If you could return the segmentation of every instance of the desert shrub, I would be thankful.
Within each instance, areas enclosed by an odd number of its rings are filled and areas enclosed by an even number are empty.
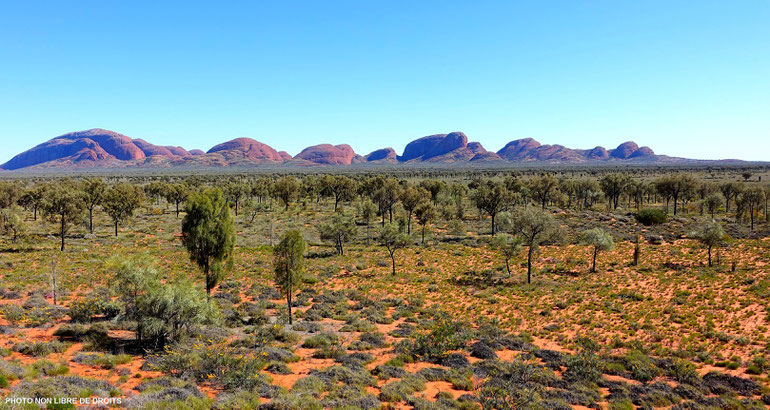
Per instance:
[[[580,346],[580,350],[578,354],[569,356],[566,360],[566,364],[567,368],[563,375],[564,379],[574,383],[583,384],[596,384],[600,379],[602,374],[601,369],[601,363],[599,358],[596,354],[597,347],[594,342],[587,340],[582,340],[578,342]]]
[[[32,374],[36,376],[41,374],[47,376],[58,376],[67,374],[69,372],[69,368],[67,367],[66,363],[60,363],[58,364],[48,360],[43,359],[33,363],[30,370]]]
[[[377,332],[368,332],[360,335],[358,340],[351,343],[348,347],[351,350],[368,350],[385,347],[387,345],[384,334]]]
[[[406,401],[408,397],[416,392],[425,390],[426,387],[424,379],[418,376],[408,375],[406,377],[400,380],[386,384],[381,387],[381,391],[379,395],[379,400],[387,402],[399,402]]]
[[[222,346],[204,346],[200,344],[196,344],[190,348],[177,350],[171,349],[164,355],[159,357],[154,367],[167,374],[182,378],[187,378],[199,381],[206,381],[218,385],[227,390],[240,389],[251,389],[263,386],[267,384],[265,376],[259,373],[265,367],[266,363],[261,357],[257,357],[244,355]]]
[[[65,343],[57,341],[53,341],[49,342],[25,342],[14,344],[12,348],[13,351],[18,352],[25,355],[38,357],[43,356],[47,356],[53,353],[63,353],[70,345],[70,343]]]
[[[664,211],[656,209],[644,209],[635,214],[635,217],[638,222],[646,226],[661,224],[667,221],[667,215]]]
[[[57,376],[40,379],[35,381],[23,381],[12,389],[10,397],[44,398],[59,397],[89,397],[93,396],[104,397],[112,397],[122,394],[115,387],[106,381],[90,379],[77,376]]]
[[[336,334],[330,333],[322,333],[320,334],[311,336],[306,339],[305,340],[302,345],[303,348],[308,348],[312,349],[317,348],[329,347],[339,342],[339,338]]]
[[[363,387],[350,385],[342,385],[334,388],[325,396],[321,402],[324,408],[345,409],[381,409],[381,403],[377,398],[372,395],[367,393]]]
[[[122,309],[119,304],[111,300],[109,296],[103,292],[93,292],[83,299],[74,301],[70,306],[69,315],[73,322],[86,323],[90,322],[96,319],[108,320],[114,318],[119,315]]]
[[[13,381],[22,378],[24,373],[24,369],[18,365],[14,363],[3,360],[0,360],[0,377],[2,377],[7,381]]]
[[[408,353],[415,357],[429,361],[436,361],[440,360],[446,356],[447,352],[463,348],[465,344],[471,337],[468,331],[470,327],[466,323],[459,321],[455,321],[447,317],[440,317],[427,332],[419,332],[414,341],[405,346]]]
[[[105,369],[112,369],[120,365],[129,363],[132,359],[131,355],[123,354],[118,355],[98,353],[77,353],[73,359],[74,362],[102,368]]]
[[[660,370],[656,367],[648,356],[637,350],[629,350],[623,358],[624,360],[625,368],[629,370],[633,379],[646,383],[652,380],[660,374]]]

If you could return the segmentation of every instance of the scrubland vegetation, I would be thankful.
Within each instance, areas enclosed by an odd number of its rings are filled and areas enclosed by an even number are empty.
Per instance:
[[[770,298],[768,199],[767,169],[641,169],[626,173],[601,168],[584,170],[516,171],[444,171],[424,169],[396,174],[327,174],[52,177],[29,177],[0,181],[0,397],[122,397],[121,407],[149,409],[262,408],[266,409],[379,408],[453,409],[670,408],[682,409],[763,408],[770,404]]]

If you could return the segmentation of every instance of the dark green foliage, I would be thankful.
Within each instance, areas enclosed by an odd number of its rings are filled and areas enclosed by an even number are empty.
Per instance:
[[[235,242],[235,229],[233,219],[228,205],[221,192],[217,189],[212,189],[202,193],[193,195],[187,202],[186,213],[182,226],[183,242],[189,253],[191,260],[197,264],[204,272],[207,292],[209,294],[223,276],[226,265],[231,262],[231,257]]]
[[[656,225],[661,224],[666,222],[667,218],[667,214],[663,210],[653,209],[645,209],[635,214],[635,217],[638,222],[646,226]]]

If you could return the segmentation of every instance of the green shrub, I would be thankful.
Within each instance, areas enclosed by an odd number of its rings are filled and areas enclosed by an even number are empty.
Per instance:
[[[635,216],[636,220],[640,223],[646,226],[655,225],[664,223],[667,219],[667,215],[664,211],[656,209],[645,209],[638,212]]]
[[[53,341],[51,342],[24,342],[13,345],[12,350],[20,353],[26,355],[38,357],[41,356],[47,356],[53,353],[63,353],[70,345],[70,343],[64,343],[57,341]]]

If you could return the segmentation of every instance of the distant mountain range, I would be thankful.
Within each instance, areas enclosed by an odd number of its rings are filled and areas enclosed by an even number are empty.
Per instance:
[[[1,166],[1,170],[36,170],[66,168],[181,167],[245,167],[266,164],[284,164],[288,166],[342,166],[354,164],[411,164],[426,163],[433,164],[472,163],[476,164],[535,163],[594,163],[643,164],[695,162],[695,160],[657,155],[651,148],[628,141],[611,150],[598,146],[591,149],[573,149],[558,145],[543,145],[530,138],[513,140],[496,152],[488,151],[478,142],[468,142],[467,136],[461,132],[426,136],[408,143],[400,156],[390,147],[376,150],[364,156],[355,153],[351,146],[346,144],[337,145],[323,144],[307,147],[294,157],[250,138],[237,138],[214,146],[206,152],[174,146],[157,146],[141,139],[135,139],[106,129],[92,129],[61,135],[17,155]]]

